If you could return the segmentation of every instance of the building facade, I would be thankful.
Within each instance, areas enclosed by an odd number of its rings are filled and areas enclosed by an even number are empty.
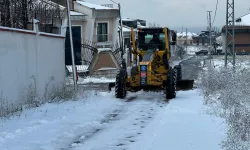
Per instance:
[[[236,19],[235,22],[235,46],[236,54],[250,54],[250,13]],[[226,30],[225,25],[222,29],[222,38],[223,42],[222,47],[224,53],[226,48],[225,42],[226,44]],[[229,27],[229,32],[233,31],[232,30],[232,27]],[[230,38],[227,40],[229,41],[232,39]],[[230,47],[229,50],[230,52]]]

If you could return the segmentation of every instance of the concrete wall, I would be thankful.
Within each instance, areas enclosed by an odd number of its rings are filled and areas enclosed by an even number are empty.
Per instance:
[[[27,89],[29,85],[36,85],[37,92],[40,97],[44,96],[45,88],[46,83],[49,82],[50,78],[53,78],[54,80],[50,82],[50,87],[57,85],[64,82],[65,76],[65,63],[64,44],[65,40],[64,36],[60,35],[47,34],[43,33],[37,33],[33,31],[29,31],[0,27],[0,91],[7,100],[9,104],[17,104],[25,101],[25,97],[22,97],[27,94]],[[36,84],[33,83],[35,78]]]

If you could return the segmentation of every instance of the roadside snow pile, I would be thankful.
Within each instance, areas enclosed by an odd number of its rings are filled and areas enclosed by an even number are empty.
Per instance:
[[[250,101],[249,103],[250,95],[250,81],[250,70],[245,66],[249,66],[249,62],[247,61],[238,65],[236,65],[235,69],[229,66],[226,68],[220,66],[225,65],[220,61],[214,61],[217,66],[209,65],[206,71],[201,74],[201,82],[200,87],[201,87],[205,97],[205,103],[211,107],[211,113],[217,116],[225,118],[228,126],[227,137],[222,143],[222,147],[227,150],[246,150],[250,149]]]
[[[78,83],[79,84],[95,83],[106,83],[115,82],[115,79],[113,78],[109,78],[103,77],[99,78],[95,77],[87,77],[85,78],[79,78]]]
[[[89,77],[89,76],[84,78],[80,77],[78,79],[77,84],[82,84],[97,83],[106,83],[115,82],[115,78],[111,78],[101,77],[100,78],[96,77]],[[74,84],[73,81],[73,77],[71,76],[67,77],[66,78],[66,84],[70,85],[73,84]]]

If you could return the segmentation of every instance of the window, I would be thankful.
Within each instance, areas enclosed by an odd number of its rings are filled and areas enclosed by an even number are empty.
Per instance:
[[[146,33],[140,32],[142,33],[138,33],[139,39],[139,49],[144,50],[146,51],[151,49],[152,50],[157,49],[161,50],[165,50],[165,34],[163,33],[157,33],[159,34],[151,33]]]
[[[106,23],[98,23],[97,32],[97,42],[104,42],[108,41],[108,24]]]

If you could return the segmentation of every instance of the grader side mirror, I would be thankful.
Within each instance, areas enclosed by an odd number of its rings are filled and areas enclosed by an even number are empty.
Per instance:
[[[176,45],[177,37],[177,36],[176,32],[172,31],[171,32],[171,40],[170,44],[172,45]]]

